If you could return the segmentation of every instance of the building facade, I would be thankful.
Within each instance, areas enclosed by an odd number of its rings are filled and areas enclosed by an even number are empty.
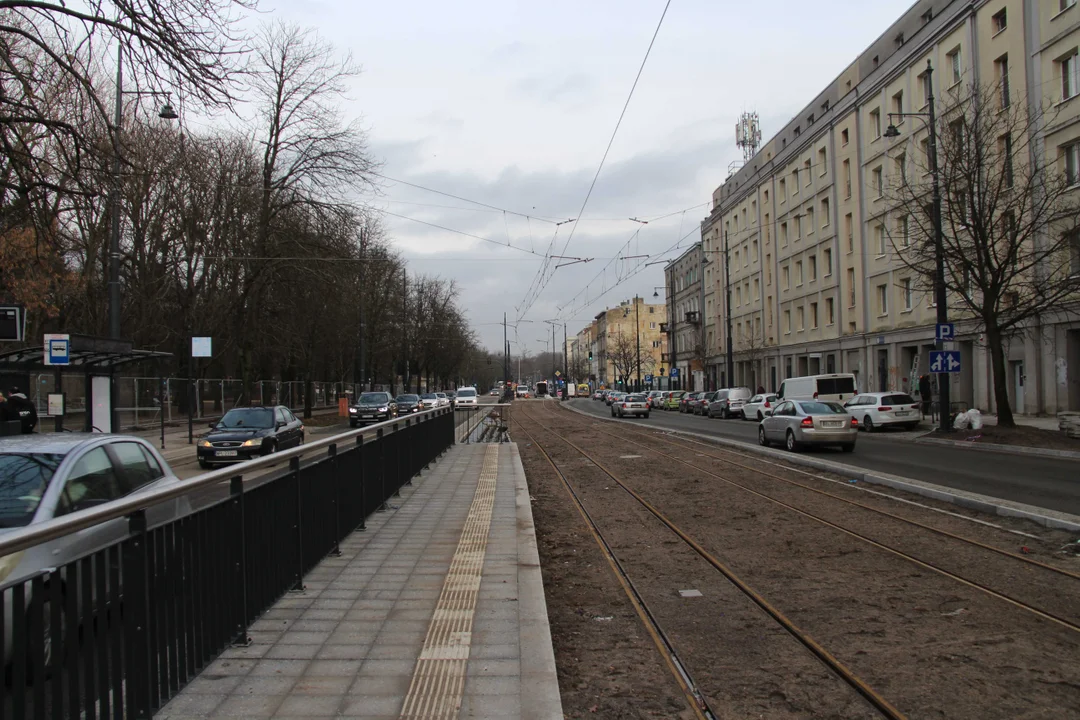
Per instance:
[[[918,119],[889,113],[925,113],[931,92],[937,100],[961,87],[994,87],[1001,101],[1057,106],[1053,124],[1033,129],[1032,147],[1067,174],[1080,166],[1080,70],[1076,61],[1080,40],[1080,9],[1073,0],[923,0],[915,4],[713,194],[713,210],[702,224],[702,243],[727,265],[711,276],[718,350],[729,340],[722,326],[730,313],[734,353],[733,384],[775,388],[787,377],[830,372],[852,372],[860,391],[915,390],[918,376],[926,372],[935,340],[936,307],[933,294],[898,255],[898,248],[917,241],[910,219],[890,197],[888,189],[907,182],[907,173],[928,165],[927,127]],[[1009,341],[1007,360],[1008,384],[1013,411],[1032,414],[1080,408],[1080,320],[1063,312],[1042,318]],[[962,369],[951,376],[953,400],[994,413],[993,377],[982,329],[951,299],[950,319],[956,321]],[[1071,259],[1080,273],[1080,241]],[[726,367],[721,350],[710,362]],[[895,123],[898,138],[884,131]]]
[[[707,387],[706,368],[710,363],[710,328],[714,323],[705,321],[705,275],[712,277],[711,265],[701,243],[696,243],[671,262],[665,266],[665,284],[670,311],[666,323],[669,350],[664,360],[673,389],[701,390]],[[671,368],[677,369],[677,376],[671,377]]]
[[[667,305],[647,303],[642,297],[631,300],[622,301],[618,307],[607,309],[597,314],[592,325],[588,328],[593,334],[594,360],[596,367],[596,383],[607,388],[623,389],[640,387],[644,386],[645,375],[658,375],[665,349],[664,339],[661,333],[661,326],[665,321]],[[641,360],[639,368],[637,361],[639,351]]]

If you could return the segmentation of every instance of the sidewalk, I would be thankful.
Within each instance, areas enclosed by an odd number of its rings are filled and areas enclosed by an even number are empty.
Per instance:
[[[325,558],[305,579],[305,592],[287,594],[250,628],[251,646],[229,648],[158,713],[159,718],[213,717],[394,718],[563,718],[528,491],[515,444],[456,445],[402,493],[397,506],[369,518],[366,532],[356,532],[342,543],[342,556]]]

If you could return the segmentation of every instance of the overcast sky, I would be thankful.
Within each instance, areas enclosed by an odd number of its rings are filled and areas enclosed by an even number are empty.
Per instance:
[[[517,338],[531,352],[544,351],[545,319],[565,320],[572,335],[598,312],[638,293],[651,299],[656,286],[663,286],[663,263],[641,268],[639,263],[671,258],[695,240],[714,188],[723,181],[730,163],[742,157],[733,139],[735,119],[746,110],[757,111],[767,140],[911,4],[878,0],[777,0],[764,6],[721,0],[673,0],[609,156],[580,221],[559,227],[555,253],[570,239],[564,255],[594,260],[547,272],[544,290],[529,303],[525,302],[556,229],[550,220],[576,218],[664,7],[664,0],[423,1],[269,0],[264,9],[317,31],[364,66],[353,85],[348,113],[363,117],[384,175],[534,217],[526,219],[388,181],[374,203],[382,210],[496,241],[505,247],[387,215],[393,240],[409,260],[410,271],[456,279],[471,322],[485,346],[498,352],[502,341],[501,315],[534,322],[518,324]],[[620,254],[652,257],[611,260]],[[630,221],[630,217],[652,220],[647,226]]]

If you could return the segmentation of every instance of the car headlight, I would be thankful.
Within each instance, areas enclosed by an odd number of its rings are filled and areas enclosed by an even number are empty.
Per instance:
[[[242,444],[242,447],[256,447],[262,445],[262,439],[257,438],[255,439],[250,439],[246,441]]]
[[[354,414],[358,412],[358,409],[354,407],[350,407],[348,411],[352,414]]]
[[[201,447],[206,448],[212,447],[212,443],[208,440],[204,439],[199,441],[198,445]]]
[[[378,409],[378,412],[382,413],[384,412],[388,412],[388,408],[389,409],[387,406],[383,406]]]

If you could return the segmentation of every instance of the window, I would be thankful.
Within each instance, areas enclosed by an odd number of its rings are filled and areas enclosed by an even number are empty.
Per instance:
[[[769,192],[766,188],[763,192],[763,201],[768,204],[769,196]]]
[[[655,307],[650,306],[649,309],[649,313],[652,314],[655,312]]]
[[[795,225],[795,235],[794,239],[797,243],[801,239],[802,235],[802,215],[796,215],[794,219]]]
[[[812,183],[812,176],[811,169],[812,167],[811,160],[807,159],[804,163],[804,168],[805,182],[806,186],[810,186]]]
[[[813,233],[815,229],[814,214],[814,208],[809,206],[806,210],[807,218],[807,233],[808,235]]]
[[[884,185],[883,184],[883,170],[880,165],[872,170],[872,187],[876,194],[876,199],[881,199],[883,196]]]
[[[86,453],[75,463],[60,499],[56,514],[61,515],[114,500],[123,495],[114,467],[104,448],[98,447]]]
[[[881,117],[879,108],[870,111],[869,115],[870,123],[870,127],[872,134],[872,139],[875,140],[881,138]]]
[[[655,348],[659,348],[662,346],[662,342],[658,340],[655,340],[652,342],[652,346],[655,350]]]
[[[802,332],[805,328],[805,309],[802,305],[796,308],[797,314],[797,330]]]
[[[910,245],[909,226],[909,217],[905,215],[897,219],[897,236],[900,240],[901,247],[907,247]]]
[[[962,78],[962,62],[961,49],[958,47],[947,54],[948,65],[951,73],[952,80],[952,84],[958,84]]]
[[[144,449],[140,444],[133,442],[121,442],[110,445],[119,462],[120,478],[120,488],[125,494],[139,489],[163,476],[163,472],[157,462]]]
[[[768,310],[768,321],[770,328],[773,324],[773,309],[772,296],[768,296],[767,300]]]
[[[1080,184],[1080,141],[1063,147],[1063,152],[1066,178],[1069,185],[1075,185]]]
[[[737,267],[739,264],[740,253],[737,249],[734,254],[734,261],[733,265]]]
[[[786,247],[788,243],[788,227],[786,221],[781,224],[781,239],[782,247]]]
[[[767,246],[770,242],[771,237],[770,230],[770,217],[769,213],[765,213],[764,218],[764,222],[765,242]]]
[[[792,173],[793,192],[796,193],[799,191],[799,169],[795,168]]]
[[[1070,259],[1070,275],[1075,276],[1080,275],[1080,233],[1074,233],[1069,237]]]
[[[992,22],[994,33],[998,33],[1006,29],[1007,25],[1007,10],[1004,8],[992,16]]]
[[[849,254],[854,252],[853,231],[853,217],[851,213],[845,214],[844,226],[845,234],[847,241],[847,251]]]
[[[650,322],[650,328],[651,330],[655,330],[657,326],[656,322]]]
[[[825,303],[825,321],[827,326],[832,326],[835,320],[834,315],[834,302],[833,298],[826,298]]]
[[[825,148],[821,148],[818,152],[817,161],[819,165],[819,173],[823,178],[827,173],[827,152]]]
[[[903,91],[901,90],[892,96],[892,112],[898,114],[902,114],[904,110],[903,101]],[[897,124],[903,121],[902,116],[897,119]]]
[[[824,277],[830,277],[833,271],[832,256],[832,248],[825,248],[823,251]]]
[[[919,141],[920,149],[922,153],[924,161],[924,165],[927,169],[926,173],[929,173],[931,168],[930,147],[928,138],[924,138]]]
[[[735,306],[737,307],[741,306],[742,302],[741,286],[736,286],[735,291]]]
[[[821,200],[821,211],[822,217],[821,224],[822,228],[828,227],[830,223],[830,207],[829,200],[826,198]]]
[[[759,256],[758,242],[756,239],[752,241],[752,258],[756,261]]]
[[[760,290],[759,279],[755,278],[753,281],[753,293],[752,300],[755,301],[760,297]]]
[[[1005,186],[1009,188],[1013,187],[1014,181],[1011,134],[1006,133],[998,140],[999,152],[1002,156],[1004,178]]]
[[[952,141],[955,148],[962,148],[964,140],[964,126],[963,119],[957,119],[949,124],[949,131],[952,137]]]
[[[912,308],[912,282],[910,278],[905,278],[901,280],[901,286],[904,302],[904,309],[909,312]]]
[[[790,289],[790,267],[786,265],[781,268],[782,274],[783,288],[785,291]]]
[[[931,76],[928,73],[924,72],[918,76],[918,87],[919,95],[923,101],[923,108],[928,105],[932,92]]]
[[[881,224],[875,225],[875,238],[879,256],[883,256],[887,254],[887,239],[884,226]]]
[[[849,143],[849,130],[845,128],[841,131],[841,135],[842,145],[845,146]]]
[[[1001,108],[1007,108],[1010,104],[1010,91],[1008,71],[1008,55],[1006,54],[995,61],[995,73],[999,88],[999,99]]]
[[[785,202],[786,194],[786,181],[782,178],[779,182],[779,186],[780,200],[781,203]]]
[[[801,260],[796,262],[796,274],[796,287],[799,287],[803,285],[804,281],[803,264]]]
[[[906,166],[906,153],[900,153],[895,159],[896,176],[899,178],[901,185],[907,185]]]
[[[748,267],[750,257],[750,253],[744,243],[743,252],[743,267]]]
[[[884,316],[888,314],[888,284],[882,284],[877,286],[878,312],[880,316]]]
[[[767,277],[766,282],[771,285],[772,282],[772,277],[771,273],[772,269],[771,254],[766,254],[766,267]]]
[[[1063,12],[1076,4],[1076,0],[1059,0],[1059,12]]]
[[[784,320],[785,334],[791,334],[791,310],[784,310]]]
[[[816,256],[811,256],[808,258],[809,270],[809,278],[811,282],[816,281],[817,277],[817,260]]]
[[[847,281],[849,289],[849,308],[854,308],[856,304],[855,273],[854,268],[848,268],[847,273]]]
[[[818,329],[818,303],[813,301],[810,305],[810,329]]]
[[[843,160],[843,176],[845,192],[845,198],[850,198],[852,193],[851,173],[850,160]]]
[[[757,201],[754,199],[751,203],[751,220],[756,223],[757,213]]]
[[[1077,50],[1073,49],[1070,53],[1058,61],[1061,76],[1062,100],[1066,100],[1075,96],[1080,88],[1080,77],[1077,76],[1080,71],[1080,65],[1078,62]]]

